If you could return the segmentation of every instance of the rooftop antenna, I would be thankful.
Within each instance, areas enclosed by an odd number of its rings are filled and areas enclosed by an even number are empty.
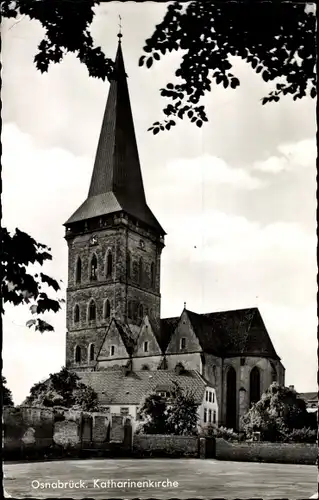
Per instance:
[[[119,32],[117,36],[118,36],[119,42],[120,44],[121,42],[121,38],[123,37],[122,32],[122,21],[121,23],[122,19],[120,15],[119,16]]]

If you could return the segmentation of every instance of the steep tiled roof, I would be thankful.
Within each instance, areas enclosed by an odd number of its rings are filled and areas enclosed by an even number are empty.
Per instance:
[[[308,392],[304,393],[298,393],[298,396],[307,402],[308,400],[309,402],[312,401],[314,402],[318,401],[318,392]]]
[[[207,384],[197,371],[189,371],[182,375],[178,375],[174,372],[165,370],[133,372],[126,376],[123,370],[110,371],[82,372],[77,373],[83,383],[92,387],[97,393],[101,404],[106,405],[136,405],[140,404],[144,397],[153,392],[159,387],[173,387],[173,383],[177,382],[183,390],[189,391],[193,392],[197,403],[201,404]]]
[[[122,211],[130,215],[164,235],[164,231],[147,205],[144,190],[131,108],[126,75],[121,46],[119,42],[115,63],[115,75],[111,82],[105,111],[102,124],[88,197],[64,225],[66,225],[96,217]]]
[[[264,357],[270,357],[274,359],[279,359],[270,338],[259,311],[256,307],[238,310],[221,312],[217,312],[201,315],[210,320],[213,328],[219,336],[224,357],[240,355],[256,355]]]
[[[177,326],[180,319],[180,317],[174,317],[170,318],[160,319],[160,334],[158,340],[158,342],[163,352],[167,351],[166,350],[172,335],[174,331]]]
[[[248,308],[246,309],[199,314],[186,310],[187,314],[200,343],[204,351],[224,357],[252,355],[280,359],[275,350],[261,316],[257,308]],[[178,323],[179,318],[166,318],[161,321],[161,337],[160,342],[165,350]]]

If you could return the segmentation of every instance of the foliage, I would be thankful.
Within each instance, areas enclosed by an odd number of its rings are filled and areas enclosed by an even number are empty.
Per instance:
[[[209,437],[222,438],[228,441],[238,441],[239,439],[239,434],[237,433],[232,429],[227,428],[223,426],[219,427],[213,424],[209,424],[206,426],[201,428],[201,435],[204,437]]]
[[[247,414],[242,417],[242,422],[243,428],[247,437],[251,437],[253,432],[260,432],[262,441],[283,441],[287,435],[296,429],[309,428],[314,425],[310,414],[306,411],[306,404],[304,400],[298,397],[297,393],[292,389],[278,385],[277,383],[273,383],[257,403],[253,404]]]
[[[98,411],[98,398],[96,392],[90,387],[80,382],[80,378],[74,373],[70,372],[66,368],[62,368],[59,373],[50,374],[48,380],[34,384],[30,390],[30,394],[25,401],[25,405],[37,406],[58,407],[78,409],[86,411]]]
[[[146,434],[166,434],[166,403],[160,395],[156,394],[151,394],[145,398],[144,402],[139,411],[141,419],[146,421],[142,424],[141,423],[139,432],[142,432]]]
[[[10,302],[15,305],[30,304],[30,312],[36,317],[27,321],[28,328],[32,327],[41,332],[54,330],[52,326],[42,319],[37,316],[48,311],[58,312],[65,299],[51,299],[43,289],[44,286],[52,288],[56,294],[60,289],[60,285],[56,280],[41,272],[39,273],[34,272],[30,269],[30,265],[38,264],[42,266],[45,261],[52,260],[51,249],[45,245],[37,242],[27,234],[17,229],[13,235],[8,232],[6,228],[1,228],[1,272],[2,276],[1,285],[1,292],[4,303]],[[4,313],[3,308],[1,304],[1,312]]]
[[[151,394],[145,400],[140,410],[141,419],[146,421],[139,426],[139,433],[154,434],[193,435],[197,433],[197,423],[198,417],[197,412],[198,406],[195,401],[193,394],[182,390],[178,384],[174,382],[174,386],[169,400],[166,400],[158,394]]]
[[[187,391],[183,391],[177,383],[175,382],[171,400],[167,406],[167,430],[169,434],[180,435],[193,435],[197,434],[198,410],[198,405],[195,400],[193,392]]]
[[[5,377],[3,376],[1,376],[2,385],[1,389],[2,395],[2,405],[5,406],[14,406],[12,391],[6,386],[7,382]]]
[[[301,429],[294,429],[284,437],[284,441],[286,442],[305,443],[316,443],[317,437],[317,430],[305,427]]]
[[[269,94],[262,99],[262,103],[276,102],[283,96],[289,94],[296,100],[307,96],[316,97],[316,18],[314,13],[302,3],[296,3],[277,0],[266,2],[251,0],[244,2],[210,2],[197,0],[183,4],[176,2],[168,5],[166,14],[146,43],[138,64],[150,68],[163,56],[172,51],[183,51],[182,61],[175,73],[177,83],[169,83],[160,91],[162,96],[172,100],[163,110],[167,118],[161,123],[156,121],[150,129],[155,134],[176,125],[176,118],[182,119],[186,117],[200,128],[208,119],[203,105],[199,105],[201,98],[212,89],[212,83],[234,90],[240,85],[239,77],[234,74],[233,57],[237,56],[246,62],[266,82],[275,82]],[[2,16],[15,18],[20,14],[40,22],[46,31],[34,60],[37,68],[42,72],[47,71],[51,63],[59,63],[67,52],[75,53],[81,62],[86,65],[90,76],[106,79],[114,78],[114,65],[93,42],[89,29],[94,18],[94,8],[100,4],[100,0],[80,0],[53,2],[49,0],[34,2],[27,0],[2,0]]]

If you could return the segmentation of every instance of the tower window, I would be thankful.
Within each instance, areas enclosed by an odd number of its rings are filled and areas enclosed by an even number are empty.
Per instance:
[[[212,411],[210,408],[208,411],[208,422],[211,423],[212,421]]]
[[[130,278],[131,278],[131,257],[130,252],[128,252],[127,257],[127,277]]]
[[[76,270],[76,283],[81,283],[82,267],[82,263],[80,257],[77,259]]]
[[[180,349],[185,349],[186,347],[186,338],[184,337],[182,337],[180,341]]]
[[[148,341],[145,341],[144,344],[144,352],[148,352],[148,346],[149,348],[148,344]]]
[[[89,313],[88,315],[89,321],[93,321],[96,320],[96,306],[94,301],[92,300],[89,305]]]
[[[207,410],[208,409],[204,408],[204,423],[208,422],[207,421]]]
[[[81,362],[81,350],[80,346],[76,346],[75,349],[75,362],[77,363]]]
[[[104,303],[104,319],[109,319],[110,317],[111,311],[110,302],[107,298]]]
[[[93,361],[94,359],[94,344],[90,344],[89,349],[89,361]]]
[[[215,425],[216,421],[216,410],[214,410],[213,413],[213,422]]]
[[[212,393],[210,390],[209,395],[209,402],[212,402]]]
[[[112,253],[113,252],[109,251],[107,256],[106,269],[106,274],[108,277],[112,276],[113,266],[113,258]]]
[[[139,304],[138,309],[138,318],[141,320],[143,317],[143,313],[144,313],[143,309],[143,305],[141,304]]]
[[[139,260],[139,269],[138,278],[139,284],[142,284],[143,282],[143,274],[144,270],[143,269],[144,265],[143,267],[143,260],[141,257]]]
[[[154,288],[155,286],[155,266],[154,262],[152,262],[151,267],[151,288]]]
[[[114,356],[115,352],[115,347],[116,346],[112,345],[110,347],[110,356]]]
[[[97,279],[97,260],[96,255],[93,255],[91,262],[90,271],[90,280],[93,281]]]
[[[74,323],[78,323],[80,319],[80,310],[78,305],[76,305],[74,309]]]

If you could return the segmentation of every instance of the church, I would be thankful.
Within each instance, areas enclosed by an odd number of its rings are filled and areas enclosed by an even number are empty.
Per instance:
[[[172,382],[181,380],[182,386],[192,388],[203,403],[204,420],[239,430],[241,418],[274,380],[284,385],[285,370],[274,348],[258,308],[198,314],[185,308],[174,318],[160,318],[161,300],[160,287],[161,259],[166,233],[148,206],[145,195],[122,51],[120,34],[116,57],[114,77],[111,81],[90,184],[87,198],[65,224],[68,249],[67,325],[66,344],[66,366],[79,374],[83,382],[92,386],[105,406],[137,404],[145,392],[155,390],[164,395],[169,395]],[[205,408],[205,401],[213,404],[209,389],[216,399],[217,417],[214,409]]]

